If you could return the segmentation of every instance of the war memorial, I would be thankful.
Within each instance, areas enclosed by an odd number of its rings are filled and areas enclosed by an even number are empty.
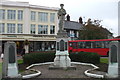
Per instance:
[[[18,78],[22,80],[23,79],[28,79],[28,80],[33,77],[41,78],[41,76],[44,75],[42,78],[50,78],[45,76],[53,75],[51,74],[55,75],[57,74],[53,74],[52,71],[55,73],[55,72],[59,72],[60,70],[64,72],[64,71],[70,71],[70,73],[68,72],[68,74],[71,74],[75,71],[81,71],[85,69],[84,73],[78,74],[81,76],[78,78],[83,77],[81,78],[86,78],[87,75],[88,80],[89,80],[90,77],[95,78],[116,78],[120,77],[120,41],[111,42],[109,47],[110,49],[109,56],[109,60],[108,73],[102,73],[101,71],[101,74],[90,73],[90,71],[97,69],[98,69],[98,67],[92,64],[83,63],[77,62],[71,62],[71,59],[69,58],[68,49],[67,47],[69,39],[66,32],[63,28],[64,28],[64,19],[65,21],[66,10],[62,7],[64,7],[64,4],[60,4],[60,8],[61,7],[58,12],[59,24],[59,30],[56,37],[56,46],[57,44],[56,52],[54,60],[54,62],[50,62],[44,63],[32,64],[25,69],[37,72],[33,74],[22,75],[19,71],[17,60],[16,48],[16,44],[13,42],[6,42],[5,45],[3,64],[2,73],[2,77],[5,78]],[[45,72],[45,71],[47,70],[49,74],[47,75],[41,74]],[[94,68],[90,69],[89,68],[91,67],[86,67],[84,66],[90,66]],[[80,66],[83,65],[84,67]],[[41,69],[43,68],[44,70]],[[42,67],[43,66],[45,67]],[[31,68],[33,69],[30,69]]]

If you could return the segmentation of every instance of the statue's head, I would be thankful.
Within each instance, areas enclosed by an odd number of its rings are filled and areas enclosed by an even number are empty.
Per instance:
[[[61,8],[63,8],[64,4],[60,4]]]

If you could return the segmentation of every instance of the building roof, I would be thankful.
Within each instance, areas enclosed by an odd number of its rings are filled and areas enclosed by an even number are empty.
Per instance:
[[[114,37],[116,38],[120,38],[120,36],[116,36],[118,37]]]
[[[4,1],[0,1],[0,6],[10,6],[14,7],[12,6],[17,7],[26,7],[31,8],[40,9],[53,10],[59,10],[59,8],[55,7],[48,7],[44,6],[34,5],[29,4],[29,2],[22,2],[16,1],[12,1],[2,0]]]
[[[65,28],[66,29],[79,30],[83,30],[83,25],[77,22],[73,21],[65,21],[64,29]]]

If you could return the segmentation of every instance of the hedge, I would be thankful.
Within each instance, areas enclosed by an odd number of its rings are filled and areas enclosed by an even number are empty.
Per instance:
[[[72,53],[68,56],[70,57],[71,61],[78,62],[91,63],[95,64],[99,64],[100,62],[100,55],[96,54],[98,53],[85,52],[81,52],[77,53]]]
[[[29,54],[25,54],[25,56],[23,58],[23,62],[26,64],[40,63],[49,62],[53,62],[55,57],[55,53],[27,53]],[[80,52],[78,53],[71,53],[69,56],[71,60],[71,61],[78,62],[92,63],[96,64],[100,63],[100,56],[99,55],[95,53],[85,52]]]
[[[23,61],[25,64],[29,64],[40,63],[49,62],[53,62],[55,57],[55,53],[27,53],[29,54],[25,54],[24,58],[23,56]]]

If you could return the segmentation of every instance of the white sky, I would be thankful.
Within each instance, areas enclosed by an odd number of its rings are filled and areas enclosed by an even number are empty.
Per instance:
[[[64,8],[66,9],[67,14],[69,14],[71,18],[71,21],[78,21],[78,20],[80,16],[85,18],[82,19],[84,20],[82,21],[87,21],[88,18],[91,18],[92,20],[96,19],[100,20],[104,20],[101,23],[102,26],[106,28],[112,32],[114,36],[118,36],[118,1],[120,1],[120,0],[8,0],[11,1],[17,1],[28,2],[33,5],[47,6],[50,7],[61,7],[59,6],[62,2],[64,4]]]

